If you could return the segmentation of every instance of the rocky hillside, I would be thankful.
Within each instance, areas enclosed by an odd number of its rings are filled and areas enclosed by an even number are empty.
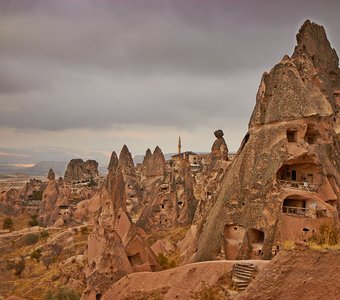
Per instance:
[[[327,252],[307,251],[283,251],[276,256],[267,266],[254,280],[249,286],[245,293],[238,297],[237,300],[267,300],[274,299],[278,300],[297,299],[304,299],[313,300],[322,299],[335,300],[340,298],[340,277],[336,275],[340,272],[340,251]]]

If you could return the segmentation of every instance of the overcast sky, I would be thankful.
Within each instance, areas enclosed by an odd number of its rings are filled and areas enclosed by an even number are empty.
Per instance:
[[[324,26],[332,46],[340,52],[340,1],[301,0],[287,1],[259,0],[186,0],[169,1],[155,0],[0,0],[0,146],[20,148],[29,147],[59,147],[68,149],[105,152],[118,151],[126,143],[133,155],[144,153],[148,147],[153,148],[158,145],[166,152],[176,152],[178,134],[182,137],[183,150],[208,151],[214,140],[213,131],[220,128],[224,130],[226,142],[231,150],[236,150],[246,132],[249,119],[255,104],[255,96],[263,72],[269,70],[286,54],[292,54],[295,44],[295,35],[305,19],[310,19]]]

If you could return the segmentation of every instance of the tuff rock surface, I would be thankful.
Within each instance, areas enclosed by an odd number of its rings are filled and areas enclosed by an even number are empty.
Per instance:
[[[317,24],[306,21],[297,35],[297,45],[292,57],[286,56],[268,73],[263,74],[257,95],[255,108],[249,123],[249,130],[239,150],[223,180],[221,189],[204,226],[199,233],[198,244],[195,261],[224,257],[228,259],[263,258],[270,258],[276,250],[280,248],[284,240],[303,240],[318,232],[321,224],[331,222],[338,226],[339,188],[340,184],[339,137],[336,132],[338,107],[335,90],[338,89],[339,76],[338,59],[336,53],[330,46],[323,28]]]
[[[67,181],[89,181],[91,178],[94,179],[98,178],[99,174],[98,169],[98,163],[94,160],[88,160],[84,162],[82,159],[72,159],[68,164],[67,168],[64,175],[64,180]]]

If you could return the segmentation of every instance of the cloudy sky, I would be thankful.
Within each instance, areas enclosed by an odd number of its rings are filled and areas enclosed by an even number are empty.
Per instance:
[[[153,148],[158,145],[166,152],[176,152],[178,134],[182,136],[183,150],[208,151],[214,139],[213,131],[220,128],[224,130],[226,140],[231,150],[236,150],[247,130],[248,121],[255,103],[255,95],[263,72],[267,71],[286,54],[291,54],[295,45],[295,36],[304,19],[310,19],[324,26],[333,47],[340,52],[340,1],[301,0],[287,1],[257,0],[71,0],[0,0],[0,146],[11,148],[33,148],[56,147],[105,153],[120,149],[125,142],[133,154],[143,154],[148,147]]]

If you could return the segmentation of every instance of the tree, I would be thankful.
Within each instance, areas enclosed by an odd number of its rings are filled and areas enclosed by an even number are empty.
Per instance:
[[[28,221],[28,225],[32,227],[37,226],[39,223],[37,219],[37,215],[32,215],[30,220]]]
[[[14,226],[12,218],[8,217],[4,219],[3,224],[3,229],[7,229],[12,230],[13,228],[13,224]]]
[[[38,242],[39,240],[39,234],[34,233],[30,233],[24,237],[24,243],[27,245],[32,245]]]
[[[83,226],[82,228],[81,226],[80,232],[84,235],[88,233],[88,227],[87,226]]]
[[[42,256],[41,251],[41,249],[38,249],[34,250],[31,254],[30,258],[33,259],[34,259],[39,263]]]
[[[40,232],[40,238],[43,239],[47,239],[49,236],[49,234],[47,230],[44,230]]]
[[[56,260],[55,256],[51,255],[47,255],[42,257],[42,261],[45,266],[48,271],[50,266],[50,265],[56,261]]]
[[[25,269],[26,264],[25,263],[25,258],[22,256],[13,260],[11,264],[11,268],[15,271],[15,275],[19,277],[20,279],[22,273]]]
[[[89,187],[96,187],[97,185],[97,184],[94,180],[92,176],[90,179],[90,180],[87,185]]]

